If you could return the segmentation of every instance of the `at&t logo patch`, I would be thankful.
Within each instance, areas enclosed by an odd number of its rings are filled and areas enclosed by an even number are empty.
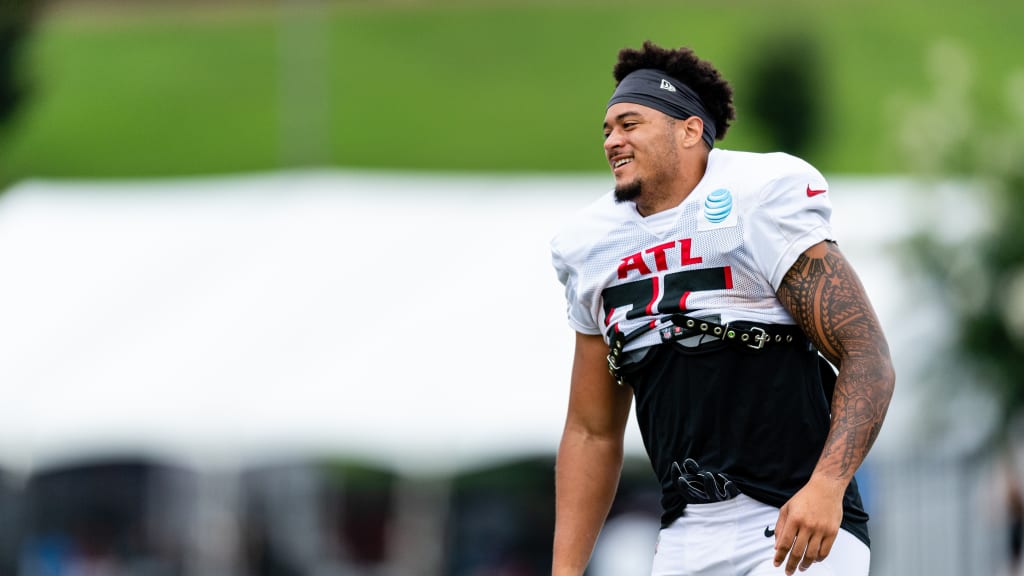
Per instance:
[[[733,195],[729,189],[720,188],[711,192],[704,198],[702,206],[702,216],[698,225],[698,230],[707,230],[736,226],[735,204]]]

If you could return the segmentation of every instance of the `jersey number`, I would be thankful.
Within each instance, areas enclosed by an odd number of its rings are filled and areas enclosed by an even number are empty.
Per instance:
[[[662,279],[656,276],[610,287],[602,291],[603,307],[606,325],[610,324],[616,310],[626,306],[630,307],[625,316],[626,319],[663,314],[687,312],[687,300],[691,292],[728,289],[732,288],[732,280],[731,267],[722,267],[683,271],[667,274]]]

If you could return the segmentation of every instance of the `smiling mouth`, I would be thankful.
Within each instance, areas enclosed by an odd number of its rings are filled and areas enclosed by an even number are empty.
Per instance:
[[[631,158],[623,158],[615,161],[612,165],[613,169],[616,169],[621,167],[632,162],[634,160]]]

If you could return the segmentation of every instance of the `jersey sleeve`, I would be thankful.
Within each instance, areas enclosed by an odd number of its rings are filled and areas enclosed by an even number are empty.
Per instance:
[[[567,310],[568,323],[572,329],[583,334],[594,335],[601,334],[601,330],[596,324],[590,311],[588,303],[580,301],[579,282],[579,274],[577,270],[567,259],[563,254],[558,245],[558,237],[551,241],[552,262],[559,280],[564,287]]]
[[[833,240],[830,220],[832,208],[828,195],[828,185],[824,177],[809,164],[792,158],[796,165],[779,177],[769,182],[760,192],[758,205],[753,212],[746,242],[751,247],[755,261],[774,289],[778,289],[786,273],[804,251],[823,240]]]

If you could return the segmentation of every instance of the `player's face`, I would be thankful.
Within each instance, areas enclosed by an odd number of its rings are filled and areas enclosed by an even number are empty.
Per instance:
[[[672,119],[663,113],[645,106],[623,102],[609,107],[604,122],[604,150],[615,179],[616,187],[615,192],[617,201],[635,200],[643,194],[644,190],[670,183],[680,171],[680,161]]]

